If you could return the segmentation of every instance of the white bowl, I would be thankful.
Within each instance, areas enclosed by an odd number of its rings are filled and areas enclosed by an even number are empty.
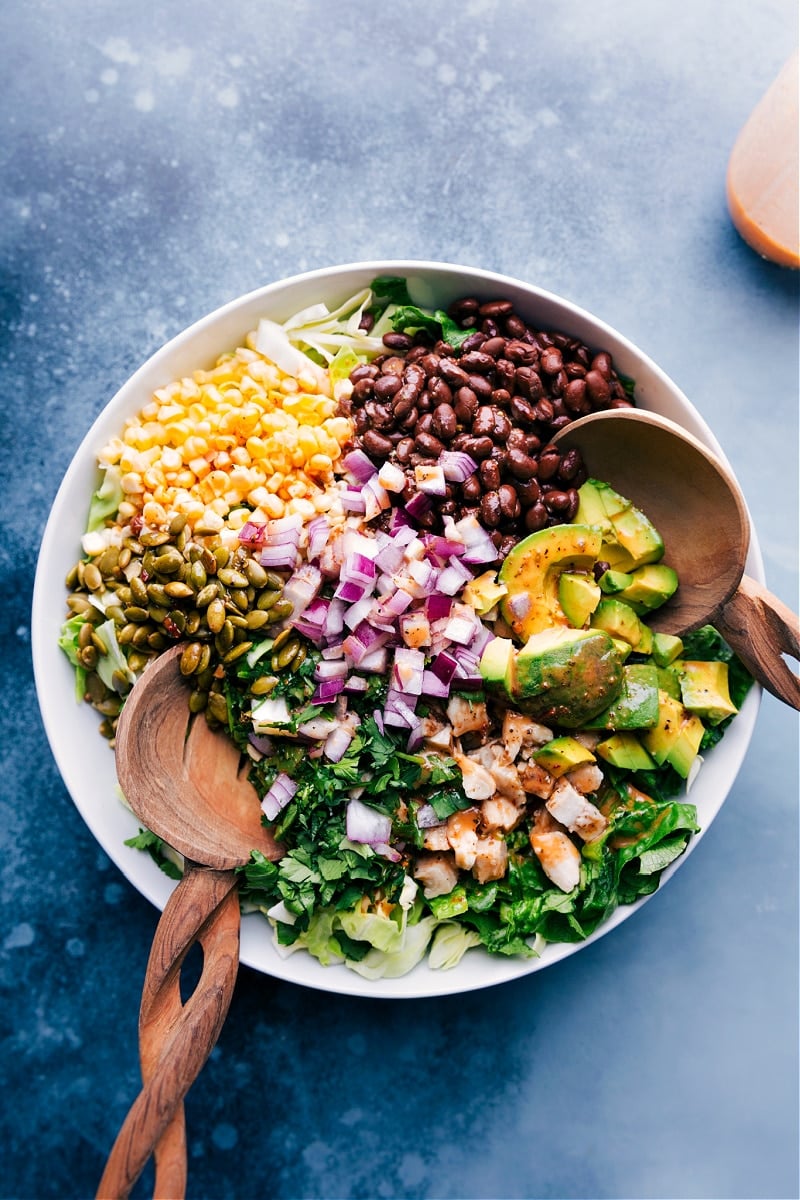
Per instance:
[[[511,278],[477,269],[433,262],[381,261],[330,267],[274,283],[234,300],[194,324],[157,351],[110,400],[80,445],[57,494],[42,541],[33,597],[32,642],[36,686],[45,727],[56,762],[77,808],[101,846],[135,888],[161,909],[174,886],[146,854],[123,845],[138,830],[138,822],[117,800],[114,755],[98,731],[98,716],[89,706],[75,701],[73,670],[56,643],[65,614],[65,575],[78,557],[89,498],[97,483],[95,454],[150,397],[151,393],[174,379],[211,366],[220,354],[237,346],[263,315],[280,320],[314,302],[324,301],[333,307],[383,273],[406,276],[414,301],[423,306],[444,307],[463,294],[510,298],[519,312],[541,328],[565,331],[595,348],[609,350],[619,371],[635,379],[637,404],[679,422],[719,455],[722,451],[708,427],[679,388],[637,348],[609,326],[566,300]],[[495,985],[542,969],[577,951],[633,915],[642,901],[620,909],[584,943],[549,945],[539,960],[516,960],[473,949],[451,970],[432,970],[424,961],[404,978],[370,982],[341,965],[325,968],[303,951],[283,958],[275,950],[267,921],[257,914],[243,918],[241,961],[263,973],[324,991],[374,997],[403,998],[443,995]],[[694,848],[717,814],[737,775],[752,735],[761,696],[755,687],[722,742],[707,757],[691,792],[702,828],[689,845]],[[763,563],[753,534],[747,573],[763,581]],[[662,887],[686,859],[685,854],[662,877]]]

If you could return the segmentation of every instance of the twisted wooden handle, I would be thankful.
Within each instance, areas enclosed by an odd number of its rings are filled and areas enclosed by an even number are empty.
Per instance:
[[[783,655],[800,660],[800,633],[797,616],[782,602],[750,577],[745,576],[734,594],[713,622],[718,630],[751,673],[769,692],[791,707],[800,710],[800,679],[789,667]]]
[[[229,1008],[238,971],[240,919],[236,872],[212,870],[187,861],[184,876],[168,901],[157,927],[144,981],[139,1026],[143,1089],[132,1105],[113,1146],[97,1191],[97,1200],[118,1200],[127,1196],[153,1153],[156,1161],[155,1196],[163,1200],[181,1200],[186,1186],[186,1145],[183,1100],[216,1043]],[[180,970],[189,950],[198,940],[205,952],[202,972],[196,988],[184,1006],[180,996]]]

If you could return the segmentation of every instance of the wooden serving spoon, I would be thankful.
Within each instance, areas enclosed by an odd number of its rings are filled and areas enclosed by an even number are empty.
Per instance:
[[[152,1154],[156,1161],[155,1196],[177,1198],[185,1195],[187,1166],[183,1099],[216,1044],[231,1001],[239,963],[240,912],[235,867],[246,864],[254,848],[275,861],[282,852],[262,825],[259,799],[242,766],[240,752],[225,734],[212,732],[203,716],[192,718],[188,706],[188,689],[178,667],[182,646],[175,646],[148,666],[126,700],[118,725],[115,743],[118,779],[127,802],[144,825],[185,856],[184,875],[168,901],[157,927],[146,971],[139,1020],[140,1055],[143,1089],[132,1105],[113,1146],[96,1195],[104,1199],[126,1197]],[[180,971],[187,954],[197,941],[203,949],[203,970],[193,994],[183,1004],[180,993]]]
[[[578,447],[592,476],[611,485],[645,513],[662,535],[667,548],[666,559],[678,572],[679,589],[665,605],[648,616],[649,626],[678,635],[712,623],[752,674],[769,692],[796,709],[800,709],[800,681],[782,656],[800,658],[800,633],[796,614],[744,572],[750,537],[750,521],[741,491],[729,470],[702,443],[674,422],[643,410],[622,408],[589,414],[565,426],[554,439],[560,450]]]

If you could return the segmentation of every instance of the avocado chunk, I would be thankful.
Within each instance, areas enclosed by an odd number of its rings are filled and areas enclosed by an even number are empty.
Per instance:
[[[595,762],[595,755],[585,746],[575,738],[567,736],[561,736],[553,739],[535,752],[532,758],[551,775],[558,777],[575,767],[583,763]]]
[[[564,572],[591,572],[600,549],[601,537],[597,530],[578,524],[565,524],[546,528],[526,537],[513,548],[499,569],[498,582],[508,590],[500,602],[501,614],[518,639],[523,643],[533,634],[553,626],[568,627],[568,620],[558,600],[559,577]]]
[[[615,732],[608,738],[599,743],[596,748],[597,754],[607,762],[616,767],[633,771],[650,770],[655,766],[654,761],[634,732]]]
[[[666,668],[683,653],[683,642],[681,638],[667,633],[655,632],[653,636],[653,642],[651,653],[653,659],[659,667]]]
[[[671,567],[663,563],[650,563],[634,569],[631,573],[631,582],[620,590],[618,597],[630,605],[640,616],[663,605],[676,592],[678,585],[677,572]]]
[[[680,663],[679,676],[681,697],[685,707],[712,725],[718,724],[738,711],[730,698],[728,663],[720,661],[694,661],[686,660]]]
[[[640,735],[642,743],[658,766],[668,761],[682,777],[686,778],[696,757],[705,730],[701,719],[686,709],[681,702],[659,690],[659,716],[657,725],[651,729],[643,730]]]
[[[510,688],[513,677],[515,650],[513,642],[509,639],[501,637],[494,637],[485,647],[481,657],[479,669],[484,680],[491,686],[499,686],[506,690]]]
[[[625,572],[609,569],[603,572],[603,573],[598,581],[599,587],[604,594],[614,595],[623,591],[633,580],[633,575]]]
[[[607,707],[618,694],[622,683],[622,664],[611,638],[602,631],[571,629],[567,627],[551,627],[532,635],[516,656],[511,697],[521,710],[545,722],[552,721],[567,728],[578,728]]]
[[[587,727],[615,730],[627,730],[655,727],[659,717],[659,701],[658,670],[653,663],[624,664],[622,671],[622,685],[619,694],[608,708],[587,723]]]
[[[664,553],[663,539],[644,513],[604,482],[590,478],[579,489],[579,505],[575,520],[595,527],[602,533],[602,549],[600,557],[616,571],[629,572],[643,565],[660,561]]]
[[[673,666],[663,667],[657,667],[658,684],[659,688],[675,699],[681,701],[682,697],[679,673],[679,663]],[[652,656],[655,663],[655,656]]]
[[[558,584],[558,598],[560,606],[570,624],[576,628],[583,628],[601,600],[601,589],[590,575],[564,571],[560,576]]]
[[[635,650],[639,650],[641,641],[648,636],[643,633],[644,626],[639,617],[629,605],[615,597],[606,596],[601,599],[591,618],[591,627],[605,631],[611,636],[625,641]]]
[[[483,616],[490,612],[507,593],[507,588],[497,583],[496,572],[489,570],[471,580],[464,589],[462,600],[471,606],[477,614]]]

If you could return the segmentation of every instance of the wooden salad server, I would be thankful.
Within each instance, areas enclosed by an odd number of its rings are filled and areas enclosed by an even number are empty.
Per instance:
[[[247,863],[254,848],[275,861],[282,853],[261,823],[260,804],[237,749],[227,735],[211,731],[204,717],[190,717],[187,686],[179,670],[180,646],[175,646],[148,666],[125,702],[116,733],[117,772],[123,794],[141,823],[185,856],[185,870],[158,923],[146,971],[139,1018],[139,1043],[143,1087],[130,1109],[110,1153],[96,1196],[105,1200],[127,1196],[152,1154],[155,1159],[155,1196],[172,1200],[186,1194],[187,1160],[183,1098],[204,1065],[219,1036],[231,1001],[239,963],[240,916],[236,867]],[[180,971],[186,956],[196,942],[203,948],[203,968],[197,986],[184,1005],[180,993]]]
[[[592,476],[611,485],[648,516],[665,541],[668,561],[678,573],[680,587],[663,607],[648,614],[648,624],[654,629],[678,635],[712,623],[754,678],[777,698],[800,711],[800,681],[783,656],[800,659],[800,632],[797,615],[744,571],[750,538],[750,522],[742,492],[727,467],[693,435],[664,417],[637,409],[622,408],[592,413],[567,425],[554,439],[560,450],[578,447]]]

